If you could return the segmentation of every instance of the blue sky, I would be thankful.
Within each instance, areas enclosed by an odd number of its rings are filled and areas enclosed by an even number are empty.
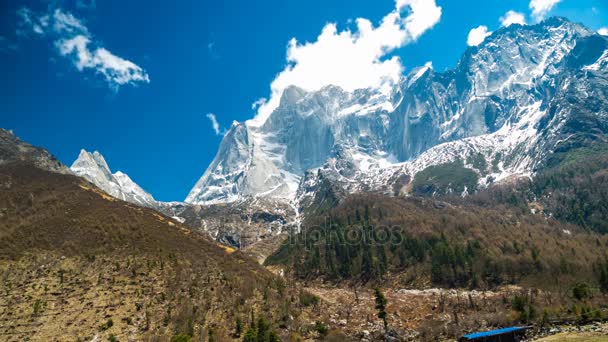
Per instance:
[[[242,121],[253,118],[256,112],[251,106],[257,99],[271,97],[271,84],[285,68],[288,43],[294,36],[300,44],[315,41],[327,23],[336,23],[337,34],[349,28],[354,35],[357,31],[356,18],[366,18],[375,26],[397,7],[394,0],[370,0],[194,1],[155,1],[34,0],[30,1],[3,1],[0,6],[0,127],[11,129],[24,140],[48,149],[69,166],[81,149],[98,150],[104,155],[113,171],[121,170],[160,200],[183,200],[215,155],[224,127],[229,127],[233,120]],[[511,10],[523,14],[527,23],[534,23],[538,18],[532,14],[529,0],[436,0],[436,7],[442,7],[438,21],[429,23],[420,36],[392,48],[381,60],[399,57],[398,63],[406,71],[431,61],[436,71],[453,67],[467,47],[469,31],[483,25],[490,31],[498,29],[506,12]],[[595,30],[608,26],[608,3],[604,0],[532,0],[553,4],[542,16],[560,15],[582,23]],[[218,135],[208,117],[212,112],[217,120]],[[406,3],[426,0],[397,0]],[[403,16],[409,15],[406,5]]]

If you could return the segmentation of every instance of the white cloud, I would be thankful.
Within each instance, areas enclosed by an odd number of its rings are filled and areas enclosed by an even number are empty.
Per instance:
[[[134,82],[142,82],[149,83],[149,78],[143,69],[131,62],[115,55],[103,47],[90,50],[88,46],[90,42],[89,38],[83,35],[79,35],[70,39],[57,41],[56,44],[59,51],[62,56],[72,56],[73,61],[79,72],[87,68],[92,69],[104,76],[106,80],[111,86],[115,87]]]
[[[92,35],[82,21],[75,17],[71,13],[56,9],[48,14],[37,14],[26,8],[22,8],[17,12],[21,20],[20,26],[25,26],[35,33],[53,40],[55,46],[61,56],[71,59],[75,67],[80,71],[90,69],[103,76],[111,88],[116,89],[123,85],[139,82],[150,83],[149,75],[140,67],[132,62],[114,54],[102,46],[92,42]]]
[[[17,15],[20,20],[18,24],[17,35],[20,36],[26,36],[30,31],[35,33],[39,35],[43,35],[48,26],[49,15],[44,15],[39,17],[34,14],[29,8],[24,7],[17,10]]]
[[[397,12],[401,12],[406,7],[410,7],[410,13],[404,20],[406,31],[411,35],[414,40],[418,39],[422,34],[439,22],[442,14],[442,8],[436,5],[435,0],[396,0],[396,6]]]
[[[57,34],[80,34],[89,35],[88,29],[86,27],[79,19],[75,18],[72,14],[68,12],[64,12],[60,9],[56,9],[53,14],[53,22],[54,20],[53,29]]]
[[[369,19],[359,18],[355,20],[356,28],[339,31],[336,24],[328,23],[314,42],[301,43],[292,37],[287,48],[287,66],[276,76],[271,85],[271,94],[267,101],[257,101],[253,106],[258,108],[257,115],[249,124],[260,125],[278,107],[283,90],[289,86],[294,85],[309,91],[314,91],[328,85],[338,86],[349,92],[356,89],[373,87],[380,88],[385,85],[397,82],[403,70],[400,58],[393,56],[387,59],[382,59],[394,50],[417,40],[421,35],[439,22],[442,11],[433,0],[396,0],[395,9],[388,13],[376,27]]]
[[[515,24],[526,25],[525,15],[521,13],[511,10],[504,14],[505,15],[500,18],[501,26],[506,27],[511,26],[509,25]]]
[[[477,46],[481,44],[485,39],[487,37],[493,33],[489,32],[487,27],[483,25],[473,29],[469,32],[467,40],[467,44],[470,46]]]
[[[600,35],[607,36],[608,36],[608,27],[604,27],[602,28],[601,28],[597,31]]]
[[[205,115],[210,121],[212,125],[212,127],[216,135],[220,135],[220,127],[215,115],[213,113],[209,113]]]
[[[252,110],[256,110],[259,107],[263,105],[267,102],[267,99],[265,98],[261,98],[252,103],[251,108]]]
[[[544,19],[547,14],[551,11],[554,6],[558,4],[562,0],[530,0],[529,7],[532,11],[532,16],[536,21],[540,21]]]

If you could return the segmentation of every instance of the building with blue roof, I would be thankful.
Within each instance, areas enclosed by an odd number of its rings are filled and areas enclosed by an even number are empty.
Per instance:
[[[525,336],[526,331],[532,327],[524,326],[521,327],[517,326],[515,327],[511,327],[488,331],[482,332],[473,333],[465,335],[458,341],[463,342],[467,341],[483,342],[515,342],[522,341]]]

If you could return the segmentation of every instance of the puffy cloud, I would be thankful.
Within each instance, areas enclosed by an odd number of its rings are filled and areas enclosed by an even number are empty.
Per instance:
[[[608,27],[603,27],[605,28],[601,28],[597,31],[600,35],[607,36],[608,36]]]
[[[505,15],[500,18],[501,26],[506,27],[511,26],[509,25],[515,24],[526,25],[525,15],[521,13],[511,10],[504,14]]]
[[[21,20],[19,26],[37,34],[52,39],[60,55],[70,59],[79,71],[90,69],[103,76],[111,88],[116,90],[120,86],[139,82],[150,83],[149,75],[140,67],[134,63],[118,56],[98,44],[92,43],[92,35],[82,21],[71,14],[58,8],[48,13],[38,15],[27,8],[22,8],[17,13]]]
[[[422,34],[439,22],[442,14],[442,8],[436,5],[435,0],[397,0],[396,5],[397,12],[401,12],[406,7],[410,8],[410,14],[404,19],[405,29],[411,35],[414,40],[418,39]]]
[[[550,12],[553,7],[558,4],[562,0],[530,0],[529,7],[532,11],[532,15],[536,21],[540,21],[544,19],[546,15]]]
[[[102,47],[91,50],[88,46],[90,42],[89,38],[83,35],[79,35],[70,39],[57,41],[56,44],[59,51],[62,56],[72,56],[73,61],[78,70],[81,71],[86,68],[92,69],[104,76],[106,80],[111,86],[116,87],[134,82],[149,82],[149,78],[143,69],[131,62],[115,55],[109,51]]]
[[[220,129],[220,127],[215,115],[213,113],[209,113],[205,115],[210,121],[212,125],[212,127],[216,135],[220,135],[221,134]]]
[[[377,27],[366,18],[359,18],[355,20],[356,29],[339,31],[335,23],[327,24],[314,42],[299,43],[294,37],[289,41],[287,49],[287,64],[283,71],[278,74],[271,84],[270,99],[260,99],[252,106],[258,109],[256,117],[248,122],[253,125],[261,125],[279,104],[281,95],[286,88],[293,85],[308,91],[314,91],[328,85],[338,86],[347,91],[370,87],[386,89],[386,84],[393,84],[398,81],[403,71],[403,67],[399,58],[395,56],[383,58],[394,50],[417,40],[421,35],[439,22],[441,15],[441,7],[437,6],[434,0],[396,0],[394,9],[383,18]]]
[[[471,30],[468,35],[467,44],[470,46],[477,46],[481,44],[485,39],[488,36],[492,34],[492,32],[489,32],[487,27],[482,25],[478,27]]]

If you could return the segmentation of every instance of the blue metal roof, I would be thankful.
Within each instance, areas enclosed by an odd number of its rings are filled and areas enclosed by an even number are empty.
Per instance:
[[[464,338],[469,339],[473,339],[492,336],[513,332],[527,330],[525,329],[529,329],[529,327],[509,327],[507,328],[499,329],[490,331],[474,333],[466,335],[464,335]]]

